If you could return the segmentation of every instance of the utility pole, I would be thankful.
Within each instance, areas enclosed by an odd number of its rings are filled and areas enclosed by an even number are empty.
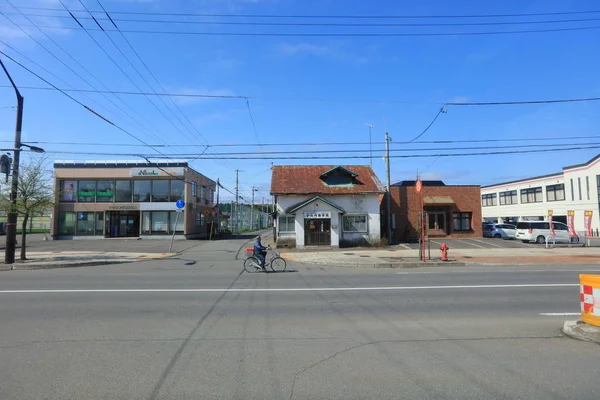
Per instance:
[[[252,232],[254,227],[253,218],[254,198],[255,187],[253,184],[251,191],[252,189],[251,211],[250,209],[250,229]]]
[[[370,158],[370,166],[372,167],[373,158],[372,153],[372,138],[371,131],[374,126],[375,125],[370,124],[366,124],[367,127],[368,125],[369,131],[369,140]]]
[[[11,208],[7,216],[6,233],[5,260],[5,264],[13,264],[15,260],[16,238],[17,212],[16,208],[17,204],[18,182],[19,165],[21,145],[21,137],[23,110],[23,106],[24,100],[1,59],[0,63],[10,82],[14,89],[17,99],[17,114],[15,134],[12,179],[10,198]]]
[[[217,224],[216,231],[217,233],[220,232],[220,220],[219,216],[220,212],[219,199],[219,192],[220,182],[218,177],[217,181],[216,190],[216,226]]]
[[[391,196],[390,185],[391,187],[390,178],[390,162],[389,147],[389,143],[391,139],[388,134],[388,132],[385,132],[386,150],[386,169],[387,191],[386,201],[387,217],[387,230],[388,244],[391,244],[392,240],[392,235],[391,222],[392,218],[391,211]]]
[[[264,215],[265,215],[264,200],[264,196],[262,197],[261,210],[261,216],[260,220],[261,222],[261,229],[265,228]]]
[[[239,172],[244,172],[236,168],[235,173],[236,171],[236,185],[235,192],[236,190],[235,199],[235,233],[239,233],[239,217],[238,213],[239,209],[238,210],[239,194]]]

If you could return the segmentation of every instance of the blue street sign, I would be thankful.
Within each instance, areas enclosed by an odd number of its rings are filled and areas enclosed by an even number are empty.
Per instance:
[[[179,210],[180,209],[184,208],[185,204],[184,200],[179,200],[176,202],[176,206]]]

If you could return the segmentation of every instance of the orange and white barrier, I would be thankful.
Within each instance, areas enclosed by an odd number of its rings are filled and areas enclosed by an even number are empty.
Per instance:
[[[580,274],[580,291],[581,311],[582,321],[585,323],[596,326],[600,326],[600,275]]]

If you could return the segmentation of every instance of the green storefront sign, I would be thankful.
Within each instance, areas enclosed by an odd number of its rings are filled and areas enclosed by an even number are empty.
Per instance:
[[[92,197],[96,196],[101,197],[111,197],[115,194],[112,192],[79,192],[78,195],[80,197]]]

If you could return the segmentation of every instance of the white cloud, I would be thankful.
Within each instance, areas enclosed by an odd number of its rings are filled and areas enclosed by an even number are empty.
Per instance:
[[[319,46],[306,43],[292,44],[285,43],[278,46],[279,52],[286,55],[311,54],[315,55],[322,55],[330,53],[330,48],[327,46]]]
[[[469,102],[469,98],[465,96],[458,96],[454,97],[448,102],[453,103],[465,103]]]
[[[420,178],[424,180],[449,180],[460,179],[465,177],[469,175],[469,171],[460,171],[455,171],[424,172],[420,174]]]
[[[367,56],[344,49],[341,45],[333,44],[318,45],[307,43],[298,43],[294,44],[288,43],[283,43],[276,47],[276,52],[281,55],[288,56],[300,56],[305,55],[327,57],[327,58],[336,59],[357,64],[364,64],[370,60]]]

